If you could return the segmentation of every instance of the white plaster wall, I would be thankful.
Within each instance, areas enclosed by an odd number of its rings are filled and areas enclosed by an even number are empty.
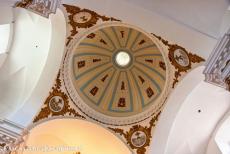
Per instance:
[[[184,103],[178,114],[171,131],[167,145],[166,153],[169,154],[175,153],[177,149],[181,146],[181,142],[187,141],[190,147],[192,153],[197,154],[205,154],[206,150],[210,137],[216,126],[219,121],[225,113],[229,109],[230,105],[229,103],[230,99],[230,94],[225,90],[210,84],[202,82],[197,88],[193,90]],[[201,113],[198,113],[198,110],[201,110]]]
[[[215,140],[219,148],[222,153],[223,154],[229,154],[230,152],[230,131],[229,133],[230,127],[230,118],[229,116],[230,114],[228,114],[228,118],[226,119],[225,120],[222,124],[222,125],[219,129],[216,135]]]
[[[0,69],[1,67],[5,61],[5,60],[7,56],[7,54],[6,53],[2,53],[1,55],[0,53]]]
[[[177,86],[175,90],[173,91],[168,99],[167,104],[164,108],[164,109],[160,117],[157,125],[153,135],[154,140],[152,142],[150,148],[150,153],[153,154],[165,154],[167,144],[169,135],[170,135],[172,125],[173,125],[175,120],[177,116],[177,114],[181,107],[183,103],[192,90],[203,80],[203,76],[201,75],[204,68],[205,67],[199,67],[189,73]],[[182,145],[188,144],[184,142],[183,141]],[[177,96],[179,95],[180,97]]]
[[[230,152],[230,135],[229,131],[230,127],[230,109],[220,121],[212,135],[212,136],[209,142],[208,147],[206,151],[207,154],[229,154]]]
[[[44,57],[43,62],[43,66],[40,72],[40,74],[36,83],[34,83],[34,87],[30,94],[27,98],[23,104],[24,105],[13,114],[8,117],[9,120],[24,126],[26,127],[30,124],[31,124],[34,117],[39,111],[39,110],[43,104],[49,93],[49,92],[53,85],[57,76],[64,51],[66,34],[66,24],[64,16],[61,10],[58,9],[56,14],[51,15],[49,20],[44,18],[48,22],[50,22],[50,35],[47,48],[46,49],[46,57]],[[46,39],[44,35],[40,37],[34,37],[37,38]],[[41,42],[37,42],[35,43],[39,43]]]
[[[48,54],[50,41],[51,37],[51,26],[50,21],[37,15],[28,13],[25,9],[14,9],[15,13],[14,34],[15,34],[13,39],[11,49],[5,62],[1,69],[1,78],[2,86],[0,87],[2,91],[0,99],[1,106],[6,105],[5,109],[1,111],[1,116],[8,115],[10,110],[11,115],[15,109],[19,107],[30,95],[34,88],[39,78]],[[32,16],[35,20],[32,20]],[[11,78],[14,76],[15,79]]]
[[[3,24],[1,25],[0,23],[0,45],[1,43],[0,50],[0,54],[8,51],[8,47],[10,43],[10,40],[11,36],[10,38],[11,32],[11,24]]]
[[[5,24],[12,23],[13,19],[13,8],[11,6],[7,5],[5,5],[0,2],[0,24]]]
[[[223,36],[230,28],[230,9],[226,11],[224,16],[223,17],[223,18],[220,31],[220,35]]]
[[[8,54],[8,56],[0,69],[0,104],[1,102],[0,111],[0,118],[9,120],[19,125],[26,127],[30,124],[44,102],[54,82],[59,69],[64,50],[66,33],[66,23],[62,11],[58,10],[56,14],[50,16],[50,19],[45,18],[37,15],[24,9],[19,9],[15,9],[14,38],[13,36],[12,45]]]
[[[13,7],[12,9],[13,3],[11,1],[7,1],[3,0],[5,1],[0,1],[0,25],[2,25],[9,24],[10,26],[9,38],[7,35],[6,37],[8,37],[7,43],[6,46],[6,50],[4,51],[0,51],[0,68],[2,67],[3,63],[4,63],[7,56],[8,55],[2,52],[8,52],[10,48],[13,35],[13,23],[14,19],[13,14]]]
[[[140,6],[142,5],[137,5],[133,3],[120,0],[96,0],[98,1],[92,0],[63,0],[63,4],[64,3],[74,4],[83,8],[91,9],[101,14],[115,17],[127,23],[132,24],[138,26],[148,32],[151,32],[161,36],[166,39],[175,43],[179,44],[187,49],[204,57],[206,59],[216,44],[217,40],[204,34],[197,31],[170,19],[153,12],[145,9]]]
[[[1,34],[3,38],[4,41],[2,42],[1,40],[1,43],[3,43],[1,49],[4,49],[0,51],[0,70],[1,68],[4,64],[6,60],[10,50],[11,50],[11,45],[14,34],[14,28],[13,30],[14,24],[12,23],[8,23],[10,24],[4,24],[4,26],[6,25],[8,26],[7,30],[5,34]]]
[[[230,2],[229,0],[174,0],[147,0],[143,1],[137,0],[125,0],[130,2],[131,3],[136,3],[136,4],[153,12],[159,13],[159,14],[176,21],[197,31],[199,31],[205,34],[215,38],[219,38],[221,22],[225,12],[227,9]]]
[[[206,154],[223,154],[220,150],[216,143],[215,139],[209,141]]]
[[[216,126],[223,116],[229,109],[230,94],[226,90],[204,82],[203,80],[204,78],[202,74],[202,67],[201,67],[194,70],[187,75],[173,92],[170,96],[161,116],[153,136],[153,141],[150,148],[150,154],[178,154],[178,150],[182,154],[187,154],[188,152],[192,154],[205,154],[211,135],[215,129]],[[202,111],[199,114],[198,110]]]

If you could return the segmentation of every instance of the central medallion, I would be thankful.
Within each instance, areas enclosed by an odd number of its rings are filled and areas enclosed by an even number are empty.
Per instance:
[[[119,117],[119,123],[133,123],[130,119],[141,120],[151,115],[152,111],[156,110],[159,105],[163,102],[162,95],[165,92],[167,65],[165,59],[156,42],[150,35],[138,29],[122,24],[123,26],[118,25],[104,26],[90,30],[76,45],[67,58],[69,62],[67,66],[69,74],[66,85],[72,99],[78,101],[74,103],[88,115],[105,123],[113,123],[114,118]],[[121,118],[129,118],[126,122]],[[164,69],[160,66],[166,65]]]

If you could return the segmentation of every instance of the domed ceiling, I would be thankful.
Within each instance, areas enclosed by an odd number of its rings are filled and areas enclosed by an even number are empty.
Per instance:
[[[70,61],[71,81],[75,90],[82,101],[98,112],[111,117],[125,117],[139,114],[155,104],[164,89],[166,81],[166,65],[162,53],[152,39],[145,33],[133,28],[126,26],[114,25],[96,29],[81,39],[81,40],[72,52]]]

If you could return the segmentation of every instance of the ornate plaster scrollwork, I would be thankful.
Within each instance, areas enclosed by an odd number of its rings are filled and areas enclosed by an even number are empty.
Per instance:
[[[61,0],[23,0],[21,1],[16,3],[15,6],[18,7],[24,8],[29,10],[42,16],[48,18],[51,13],[56,13],[56,11],[59,5],[60,1]]]
[[[103,21],[121,21],[112,17],[103,16],[98,14],[95,12],[91,10],[86,9],[82,9],[76,6],[69,5],[65,4],[62,5],[66,8],[67,13],[69,14],[68,16],[69,20],[69,24],[70,24],[72,28],[70,36],[67,38],[68,40],[66,44],[67,46],[73,38],[78,32],[77,28],[89,28],[95,25],[98,21],[100,19]]]
[[[0,133],[0,151],[4,151],[4,154],[9,154],[10,152],[10,145],[14,143],[16,140],[17,139],[9,135],[2,133]]]
[[[22,141],[21,139],[24,135],[25,134],[23,130],[25,128],[13,122],[6,119],[0,119],[0,153],[3,154],[13,154],[12,151],[17,148],[17,146],[19,142],[19,140]]]
[[[174,81],[172,87],[173,88],[175,88],[176,83],[180,82],[179,81],[179,77],[180,77],[182,72],[186,72],[192,68],[192,64],[195,63],[200,63],[206,61],[203,58],[195,54],[190,53],[184,48],[176,44],[171,44],[166,40],[165,40],[159,36],[152,34],[154,36],[160,40],[163,44],[169,47],[169,50],[168,57],[171,63],[175,68],[176,70],[174,74]]]
[[[60,77],[60,73],[59,71],[56,81],[56,83],[52,89],[44,104],[44,105],[39,113],[35,118],[33,122],[38,122],[38,121],[51,116],[63,116],[67,115],[71,116],[78,117],[85,119],[85,117],[84,117],[77,112],[72,108],[70,107],[69,103],[69,99],[67,95],[61,90],[61,82]]]
[[[12,143],[8,146],[12,149],[11,150],[10,154],[23,154],[23,152],[26,148],[26,142],[28,138],[29,134],[29,131],[25,129],[21,134],[15,141],[15,142]]]
[[[30,4],[31,5],[33,0],[22,0],[18,2],[16,2],[15,7],[27,8]]]
[[[109,127],[109,129],[110,129],[116,133],[119,134],[125,138],[128,145],[134,150],[136,150],[136,153],[139,154],[144,154],[146,153],[146,149],[150,144],[151,139],[152,137],[151,135],[152,129],[155,125],[158,120],[159,116],[160,116],[161,112],[159,112],[153,117],[149,123],[149,124],[148,128],[147,126],[135,125],[130,128],[128,132],[127,130],[125,133],[125,130],[118,128],[113,128]]]
[[[206,64],[206,67],[204,71],[205,77],[205,81],[219,86],[227,89],[230,90],[229,83],[230,83],[229,79],[230,81],[230,29],[219,41],[213,51],[208,60]]]

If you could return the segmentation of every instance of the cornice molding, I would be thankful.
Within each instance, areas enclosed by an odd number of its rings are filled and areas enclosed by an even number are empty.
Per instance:
[[[53,13],[55,14],[57,9],[58,8],[60,4],[60,0],[22,0],[18,2],[15,5],[15,7],[19,7],[24,8],[35,13],[44,17],[49,18],[49,15]]]
[[[4,119],[0,119],[0,150],[7,154],[10,152],[9,149],[12,148],[16,147],[17,144],[18,146],[19,140],[21,144],[22,135],[24,131],[24,127],[21,126],[8,120]]]
[[[210,56],[206,64],[206,67],[203,73],[205,74],[205,81],[224,88],[229,89],[230,68],[230,29],[218,42],[216,46]]]

